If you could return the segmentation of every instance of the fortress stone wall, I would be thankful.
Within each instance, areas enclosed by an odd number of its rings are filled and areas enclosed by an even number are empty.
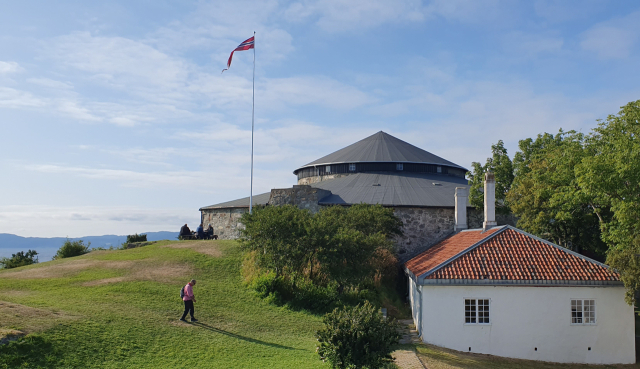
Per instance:
[[[453,233],[455,217],[453,208],[406,207],[396,207],[393,212],[403,223],[403,236],[394,238],[399,259],[406,260],[416,254],[425,250]],[[332,192],[306,185],[296,185],[291,188],[281,189],[273,189],[267,206],[276,206],[290,204],[317,214],[321,207],[317,202]],[[240,230],[243,226],[240,221],[241,215],[249,210],[245,207],[232,208],[208,209],[202,210],[202,218],[205,229],[211,224],[220,239],[237,239],[240,235]],[[468,207],[467,214],[469,229],[481,228],[483,220],[483,211]],[[498,225],[516,225],[516,219],[512,216],[496,215]]]

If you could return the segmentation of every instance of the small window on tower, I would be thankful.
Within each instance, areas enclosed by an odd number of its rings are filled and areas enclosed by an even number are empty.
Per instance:
[[[353,171],[352,172],[356,170],[356,164],[352,164],[354,163],[350,164],[349,165],[349,171]]]
[[[403,170],[403,164],[401,163],[397,163],[396,166],[396,170],[401,171]]]

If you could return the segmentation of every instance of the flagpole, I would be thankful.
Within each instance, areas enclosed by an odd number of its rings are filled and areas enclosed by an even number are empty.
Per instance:
[[[252,125],[251,148],[251,168],[250,201],[249,212],[252,213],[252,199],[253,177],[253,162],[254,140],[254,122],[255,100],[255,36],[256,32],[254,30],[254,45],[253,50],[254,48],[253,72],[252,95]]]

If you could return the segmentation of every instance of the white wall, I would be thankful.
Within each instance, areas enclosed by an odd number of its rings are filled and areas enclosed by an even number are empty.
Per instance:
[[[424,285],[422,289],[422,335],[424,342],[461,351],[480,353],[523,359],[573,363],[635,363],[635,325],[633,308],[624,302],[624,287],[518,287],[496,286],[434,286]],[[596,326],[571,326],[570,298],[596,299]],[[465,325],[464,298],[490,298],[490,325]]]
[[[421,308],[420,310],[421,302],[419,288],[414,281],[410,278],[408,278],[409,288],[409,294],[410,304],[412,312],[412,316],[414,324],[419,334],[421,334],[420,320],[420,316]]]

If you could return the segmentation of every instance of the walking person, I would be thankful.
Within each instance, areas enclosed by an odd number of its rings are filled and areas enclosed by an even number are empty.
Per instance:
[[[183,289],[184,293],[183,299],[185,307],[184,313],[180,319],[180,321],[186,321],[186,316],[188,312],[191,318],[191,322],[197,322],[194,316],[194,302],[196,302],[193,292],[193,287],[196,283],[196,280],[192,279]]]

